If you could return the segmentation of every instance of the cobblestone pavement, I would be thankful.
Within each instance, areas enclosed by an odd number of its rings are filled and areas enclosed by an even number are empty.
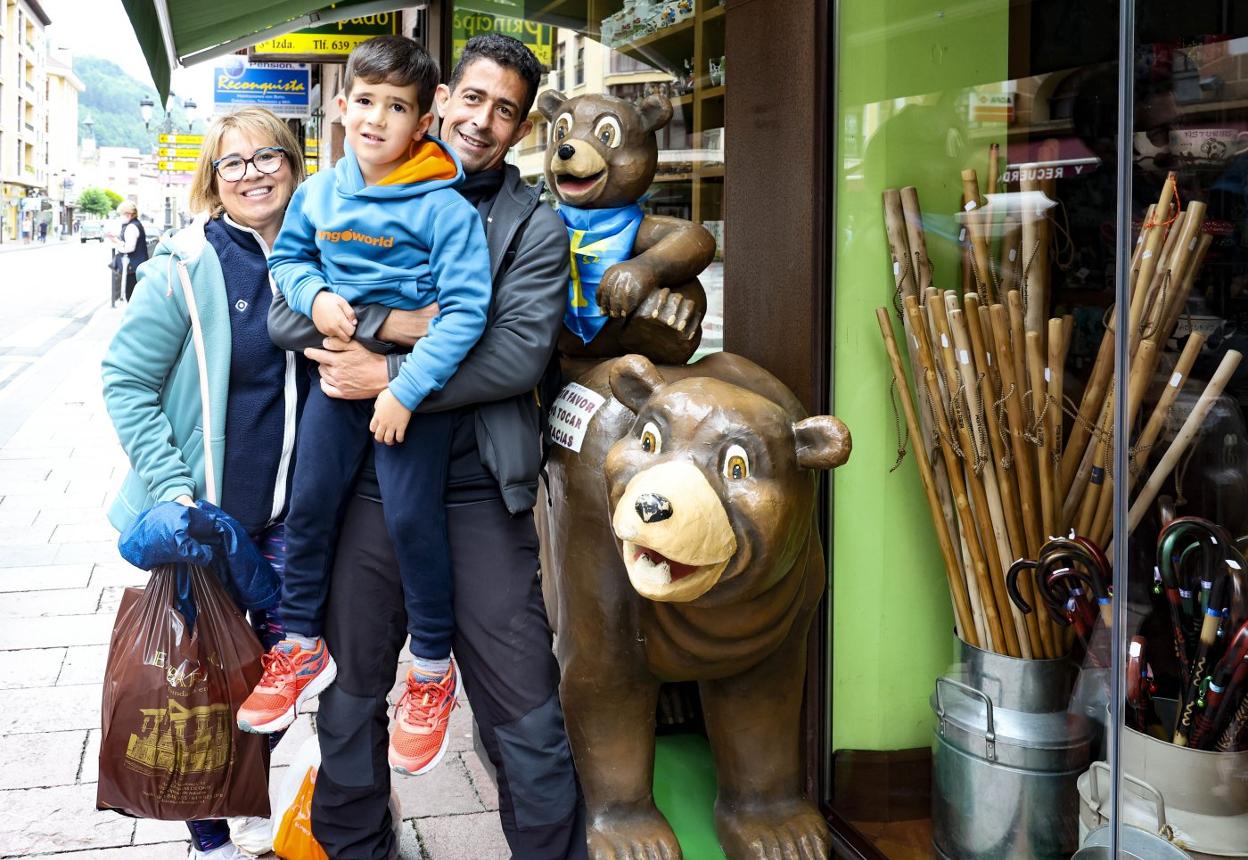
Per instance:
[[[187,831],[181,823],[132,819],[95,809],[102,673],[114,615],[124,587],[143,583],[147,575],[119,560],[115,533],[105,520],[105,504],[124,472],[126,463],[103,407],[98,364],[122,311],[103,308],[79,332],[50,349],[24,375],[21,384],[0,392],[0,415],[21,416],[20,422],[0,422],[0,857],[103,858],[107,860],[164,860],[188,855]],[[433,860],[508,858],[498,821],[496,792],[472,746],[470,711],[462,706],[452,719],[452,751],[434,773],[418,779],[395,778],[403,815],[402,858]],[[315,731],[315,713],[303,714],[274,754],[273,780],[280,780],[301,742]]]

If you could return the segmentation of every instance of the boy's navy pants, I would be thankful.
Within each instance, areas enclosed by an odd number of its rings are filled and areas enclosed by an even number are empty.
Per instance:
[[[373,413],[372,400],[343,400],[327,397],[315,383],[311,388],[299,427],[292,496],[286,522],[287,556],[280,611],[287,632],[310,637],[323,635],[325,610],[338,527],[369,444],[375,447],[376,470],[382,493],[386,529],[395,547],[413,655],[438,661],[449,657],[453,630],[452,578],[446,522],[445,491],[454,413],[412,414],[403,443],[392,446],[374,442],[369,426]]]

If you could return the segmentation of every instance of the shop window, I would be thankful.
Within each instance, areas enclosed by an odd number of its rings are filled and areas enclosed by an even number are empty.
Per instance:
[[[575,40],[575,56],[574,79],[573,85],[577,87],[582,86],[585,82],[585,50],[584,41],[582,37],[578,35]]]
[[[835,411],[855,432],[855,468],[834,475],[831,702],[825,774],[830,808],[886,857],[1058,857],[1113,841],[1133,856],[1227,856],[1248,846],[1248,562],[1243,554],[1248,533],[1248,368],[1239,365],[1248,318],[1248,11],[1216,4],[1137,1],[1130,53],[1120,58],[1117,2],[989,3],[959,18],[919,15],[915,3],[850,1],[837,4],[835,68]],[[1131,75],[1133,100],[1119,104],[1120,75]],[[1122,801],[1117,819],[1109,811],[1115,781]],[[857,335],[878,327],[872,351]],[[1129,121],[1130,137],[1119,137],[1120,110]]]

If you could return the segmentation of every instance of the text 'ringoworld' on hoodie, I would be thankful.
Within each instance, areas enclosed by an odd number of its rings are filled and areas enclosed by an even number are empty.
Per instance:
[[[333,170],[314,174],[295,191],[268,263],[276,283],[291,307],[310,318],[314,297],[327,288],[354,305],[379,304],[400,309],[416,309],[437,302],[439,311],[389,387],[402,404],[412,410],[430,393],[443,387],[484,331],[491,290],[491,272],[486,241],[477,210],[454,189],[465,176],[457,157],[439,140],[429,137],[413,147],[412,158],[376,185],[366,185],[355,155],[348,146]]]

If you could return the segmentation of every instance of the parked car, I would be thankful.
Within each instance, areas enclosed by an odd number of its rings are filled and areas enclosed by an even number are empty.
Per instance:
[[[85,222],[80,226],[78,235],[80,239],[80,243],[85,243],[90,240],[94,240],[103,243],[105,236],[105,226],[103,222],[96,221],[94,222]]]

